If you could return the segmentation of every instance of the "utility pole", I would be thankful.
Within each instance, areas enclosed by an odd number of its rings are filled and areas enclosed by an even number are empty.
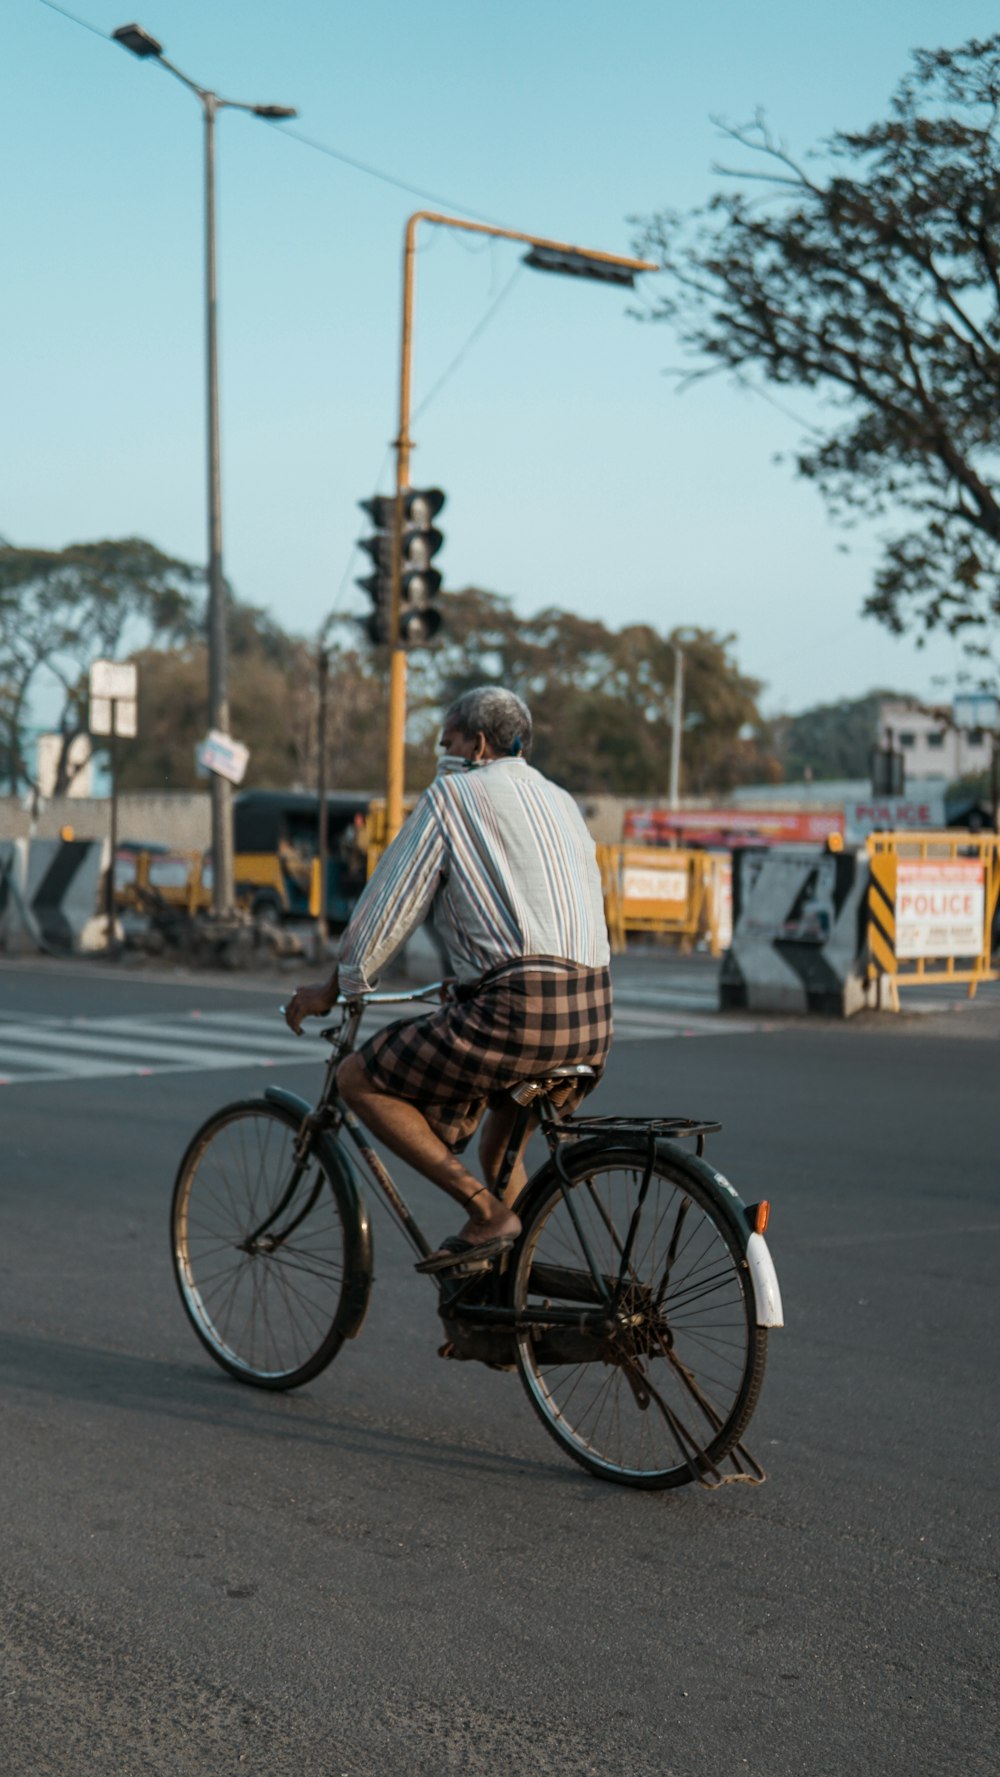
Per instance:
[[[674,683],[671,714],[671,748],[669,805],[672,810],[678,809],[680,804],[679,791],[680,787],[681,739],[683,724],[683,672],[684,656],[682,648],[674,642]]]
[[[289,120],[298,115],[293,107],[252,104],[225,98],[188,77],[165,57],[162,44],[135,22],[114,30],[113,39],[142,60],[151,59],[195,94],[202,108],[204,122],[205,312],[208,536],[208,595],[207,632],[209,667],[209,728],[230,736],[227,652],[227,599],[223,568],[218,365],[215,172],[215,119],[221,109],[238,109],[269,121]],[[232,817],[232,785],[228,778],[211,770],[213,912],[230,915],[234,904],[234,871]]]
[[[319,904],[316,930],[319,955],[324,957],[329,935],[327,912],[328,837],[328,816],[326,770],[326,746],[329,655],[325,640],[321,638],[318,651],[317,787],[318,803],[318,833],[317,856],[319,879]]]

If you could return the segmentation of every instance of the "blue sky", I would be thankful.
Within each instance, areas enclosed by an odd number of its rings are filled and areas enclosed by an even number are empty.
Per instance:
[[[381,0],[346,9],[320,0],[128,0],[67,0],[69,9],[104,34],[136,16],[187,74],[232,98],[297,105],[301,132],[504,224],[618,252],[630,249],[629,216],[701,202],[718,183],[712,161],[732,159],[711,118],[748,119],[758,105],[795,150],[881,115],[912,49],[989,34],[996,12],[977,0],[841,0],[837,8],[773,0],[695,9],[678,1],[432,0],[422,8]],[[628,320],[622,292],[520,271],[480,337],[419,418],[413,481],[445,488],[445,585],[477,584],[511,595],[523,613],[554,603],[613,623],[698,624],[737,634],[740,665],[766,682],[765,709],[791,710],[885,684],[937,695],[962,663],[955,645],[897,642],[859,615],[877,553],[875,538],[843,544],[814,491],[772,460],[802,436],[795,420],[715,379],[678,396],[663,368],[684,362],[667,328]],[[3,325],[7,461],[0,500],[0,535],[41,546],[137,533],[192,561],[205,555],[201,116],[195,99],[166,74],[33,0],[7,0],[0,26],[0,128],[5,138]],[[217,127],[225,567],[239,593],[301,633],[314,632],[334,604],[361,614],[358,499],[389,485],[396,415],[401,241],[406,216],[422,202],[235,112]],[[418,273],[414,394],[419,405],[517,269],[517,248],[476,244],[439,230],[425,232]]]

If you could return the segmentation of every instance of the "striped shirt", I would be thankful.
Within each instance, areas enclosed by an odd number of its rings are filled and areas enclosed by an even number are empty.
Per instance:
[[[458,979],[470,983],[501,963],[532,957],[561,958],[593,969],[608,965],[609,953],[601,885],[593,841],[572,798],[520,758],[507,757],[472,766],[462,759],[443,758],[435,781],[421,797],[363,892],[343,937],[339,965],[340,990],[347,995],[370,991],[374,977],[429,913],[443,939]]]

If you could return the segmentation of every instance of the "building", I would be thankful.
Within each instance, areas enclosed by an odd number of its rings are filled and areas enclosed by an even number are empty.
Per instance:
[[[876,744],[892,748],[903,755],[907,780],[942,780],[946,782],[979,774],[989,769],[992,756],[992,735],[983,729],[959,729],[954,727],[949,710],[937,710],[906,700],[886,699],[880,703]]]
[[[75,798],[87,798],[93,794],[92,745],[90,734],[76,734],[70,744],[68,762],[70,776],[66,794]],[[64,737],[52,732],[38,734],[36,745],[36,776],[39,793],[46,801],[53,796]]]

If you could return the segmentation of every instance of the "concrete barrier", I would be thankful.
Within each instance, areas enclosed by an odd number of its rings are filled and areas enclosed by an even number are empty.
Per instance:
[[[720,1004],[723,1009],[741,1007],[752,1010],[848,1017],[866,1005],[864,957],[867,921],[868,862],[865,853],[831,853],[776,849],[738,852],[734,857],[733,938],[720,970]]]
[[[64,955],[101,947],[104,942],[104,921],[99,915],[99,896],[109,848],[99,841],[25,840],[0,841],[0,944],[7,949],[34,949]]]

